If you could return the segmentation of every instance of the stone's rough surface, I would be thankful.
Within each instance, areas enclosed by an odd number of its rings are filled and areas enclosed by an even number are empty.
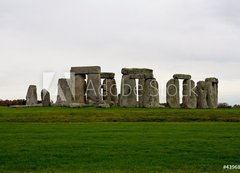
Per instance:
[[[140,68],[124,68],[122,69],[122,73],[123,75],[136,74],[140,74],[153,73],[153,70],[152,69]]]
[[[74,89],[72,89],[71,80],[69,79],[59,79],[58,84],[58,93],[56,105],[63,106],[69,106],[70,102],[71,104],[73,100],[72,90]]]
[[[74,89],[73,92],[73,101],[74,103],[78,103],[85,104],[86,102],[86,95],[85,97],[86,90],[86,86],[85,75],[75,75],[71,77],[72,84]]]
[[[144,91],[145,79],[139,79],[138,84],[138,107],[144,107]]]
[[[206,77],[205,82],[210,82],[219,84],[218,83],[218,79],[213,77],[211,78],[207,78]]]
[[[110,73],[104,72],[102,73],[101,74],[101,79],[114,79],[115,75],[115,73]]]
[[[97,108],[110,108],[110,105],[106,103],[101,103],[103,104],[99,104],[98,103]]]
[[[197,93],[197,107],[202,109],[207,108],[208,108],[207,99],[207,86],[205,81],[199,81],[197,84],[197,89],[196,87]]]
[[[80,103],[70,103],[69,106],[71,108],[80,108],[86,106],[86,104]]]
[[[117,88],[115,79],[105,79],[103,82],[103,100],[107,103],[111,105],[117,105],[118,101],[118,99]]]
[[[190,80],[191,79],[191,75],[185,74],[174,74],[173,77],[175,79],[189,79]]]
[[[159,92],[158,81],[157,83],[156,79],[147,79],[146,81],[145,79],[144,90],[143,103],[143,107],[148,108],[156,108],[160,107],[159,98]]]
[[[183,82],[183,108],[189,108],[194,109],[192,108],[197,108],[197,97],[195,85],[195,82],[192,80],[185,79]]]
[[[45,107],[51,106],[50,93],[45,89],[44,88],[41,92],[42,105]]]
[[[26,101],[26,105],[34,105],[38,103],[37,98],[37,87],[34,85],[30,85],[27,92]]]
[[[207,92],[207,103],[209,108],[217,108],[218,106],[218,79],[216,78],[208,78],[204,81],[206,82]]]
[[[98,104],[102,102],[101,89],[101,78],[100,74],[88,74],[87,87],[86,91],[87,93],[87,103],[90,104]]]
[[[166,97],[167,103],[170,108],[180,108],[180,103],[179,88],[179,80],[177,79],[171,79],[167,82],[166,89]]]
[[[123,75],[122,78],[121,84],[121,88],[120,105],[122,107],[137,107],[136,88],[136,80],[134,79],[130,79],[129,75]]]
[[[71,73],[80,74],[100,74],[101,72],[101,67],[99,66],[83,66],[81,67],[72,67],[71,69]]]
[[[154,78],[153,73],[147,73],[143,74],[132,74],[128,75],[130,76],[130,79],[153,79]]]

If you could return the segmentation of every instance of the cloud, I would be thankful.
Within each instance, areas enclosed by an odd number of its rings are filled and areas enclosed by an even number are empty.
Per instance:
[[[222,81],[227,82],[228,86],[235,85],[239,79],[240,73],[238,69],[240,62],[239,56],[240,52],[239,45],[240,35],[239,24],[240,2],[236,0],[199,0],[195,1],[189,0],[135,0],[131,1],[123,0],[101,0],[90,0],[86,1],[80,0],[64,1],[66,0],[50,1],[44,0],[40,1],[24,0],[1,0],[0,5],[0,50],[1,64],[0,75],[2,82],[0,89],[0,97],[5,98],[25,97],[27,85],[37,83],[41,88],[41,81],[42,73],[46,71],[62,72],[69,71],[71,66],[92,65],[100,65],[104,71],[114,71],[117,75],[118,86],[121,76],[120,72],[122,67],[143,67],[154,68],[155,75],[163,86],[174,73],[190,73],[196,81],[209,76],[217,76]],[[240,96],[233,96],[226,87],[222,87],[220,98],[229,102],[239,100]]]

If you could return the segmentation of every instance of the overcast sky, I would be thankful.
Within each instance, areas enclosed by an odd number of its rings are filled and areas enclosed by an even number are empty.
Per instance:
[[[213,76],[219,78],[219,101],[233,104],[240,103],[240,0],[234,0],[37,0],[0,0],[0,57],[1,61],[0,72],[0,99],[25,98],[28,85],[33,84],[37,85],[39,94],[43,84],[43,72],[50,72],[50,76],[55,73],[55,77],[50,89],[53,99],[55,100],[55,90],[57,86],[57,79],[64,76],[64,73],[70,71],[71,66],[100,65],[103,71],[115,72],[118,85],[120,85],[121,67],[139,67],[152,68],[161,88],[160,102],[165,102],[165,85],[174,73],[184,73],[191,74],[195,82]]]

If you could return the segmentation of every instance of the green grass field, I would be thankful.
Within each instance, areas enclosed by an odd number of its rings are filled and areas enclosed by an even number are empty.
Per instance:
[[[32,173],[58,172],[62,173],[69,172],[161,172],[233,172],[235,171],[223,170],[223,165],[240,165],[240,125],[238,122],[240,118],[240,109],[194,110],[148,109],[123,109],[119,108],[107,109],[86,108],[80,109],[58,108],[24,108],[16,109],[0,107],[0,172],[34,172]],[[152,122],[154,121],[165,121],[163,122]]]

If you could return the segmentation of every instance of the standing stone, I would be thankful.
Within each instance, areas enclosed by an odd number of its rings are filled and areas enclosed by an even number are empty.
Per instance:
[[[179,86],[179,80],[177,79],[171,79],[167,82],[166,89],[166,97],[167,103],[170,108],[180,108],[180,103]]]
[[[30,85],[27,92],[26,101],[26,105],[31,105],[29,106],[33,105],[36,105],[38,103],[37,98],[37,87],[34,85]]]
[[[160,107],[159,96],[159,92],[158,81],[157,83],[156,79],[147,79],[146,81],[145,79],[144,89],[143,106],[147,108],[156,108]]]
[[[42,105],[45,107],[51,106],[50,95],[50,93],[45,89],[44,88],[41,92]]]
[[[201,109],[208,108],[207,99],[207,86],[205,81],[199,81],[197,84],[197,107]]]
[[[58,84],[58,93],[57,100],[56,104],[60,106],[69,106],[73,101],[72,89],[71,80],[69,79],[59,79]]]
[[[216,78],[209,78],[205,79],[205,80],[207,88],[207,103],[209,108],[217,108],[218,106],[218,79]]]
[[[183,108],[189,108],[194,109],[192,108],[197,108],[197,96],[195,86],[195,82],[193,80],[185,79],[183,82]]]
[[[100,73],[98,74],[88,74],[87,87],[86,91],[87,93],[87,100],[88,104],[98,104],[102,103],[101,88],[101,78]]]
[[[103,84],[103,100],[107,103],[111,105],[117,105],[118,100],[117,97],[117,90],[116,83],[115,79],[104,79]]]
[[[124,75],[122,76],[121,87],[121,91],[120,106],[123,107],[137,107],[136,89],[136,80],[134,79],[130,79],[129,75]]]
[[[73,86],[74,88],[73,95],[74,101],[72,102],[76,103],[85,104],[86,102],[86,95],[85,97],[86,89],[86,83],[85,79],[86,77],[87,76],[79,74],[81,75],[74,75],[72,78],[72,82],[74,86]]]
[[[138,107],[144,107],[144,91],[145,79],[143,78],[144,79],[139,79],[138,84]]]

